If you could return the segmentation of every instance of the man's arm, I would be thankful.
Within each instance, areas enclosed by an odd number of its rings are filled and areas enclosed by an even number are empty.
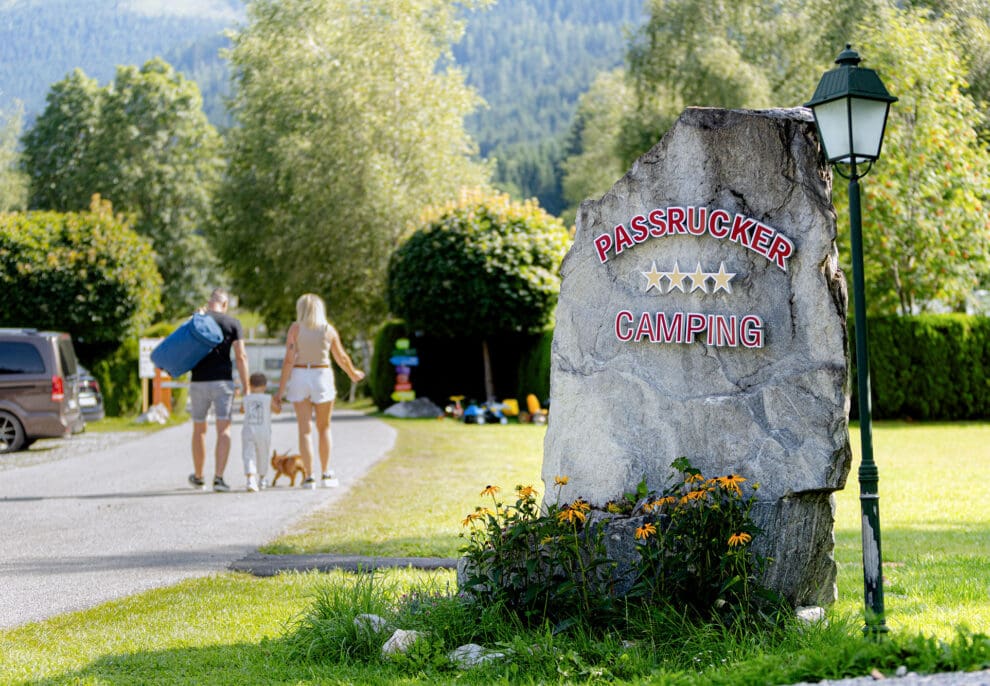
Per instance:
[[[241,384],[242,395],[246,395],[250,391],[249,382],[249,377],[248,360],[245,345],[243,339],[238,339],[233,342],[233,347],[235,355],[235,361],[240,378]]]

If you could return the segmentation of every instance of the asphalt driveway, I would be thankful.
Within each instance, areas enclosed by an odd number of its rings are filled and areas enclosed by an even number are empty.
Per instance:
[[[111,599],[221,571],[287,529],[304,514],[333,503],[394,445],[395,433],[387,424],[352,411],[335,411],[333,422],[334,452],[332,462],[340,480],[340,488],[308,490],[289,488],[283,477],[278,487],[258,493],[246,493],[242,466],[239,418],[235,418],[231,456],[225,474],[231,493],[192,490],[186,479],[191,470],[191,423],[140,436],[101,449],[65,454],[79,436],[67,440],[55,459],[36,449],[6,460],[0,475],[0,620],[0,627],[9,627],[92,606]],[[296,425],[291,412],[285,412],[273,422],[273,447],[281,451],[297,446]],[[210,426],[206,478],[212,480],[214,430]]]

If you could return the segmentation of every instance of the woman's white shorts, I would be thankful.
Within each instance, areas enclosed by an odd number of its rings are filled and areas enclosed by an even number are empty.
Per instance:
[[[328,368],[313,369],[309,368],[293,368],[286,390],[286,399],[291,402],[297,402],[308,399],[315,404],[326,403],[334,400],[336,395],[334,378],[332,369]]]

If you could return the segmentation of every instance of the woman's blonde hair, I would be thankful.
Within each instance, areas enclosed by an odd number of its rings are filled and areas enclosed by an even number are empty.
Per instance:
[[[304,326],[309,329],[319,329],[324,328],[327,324],[326,310],[324,302],[317,294],[308,293],[299,297],[296,304],[297,316],[298,321]]]

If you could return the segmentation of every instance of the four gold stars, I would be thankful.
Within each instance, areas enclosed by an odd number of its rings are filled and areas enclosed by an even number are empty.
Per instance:
[[[657,263],[653,260],[650,271],[640,272],[647,280],[646,293],[655,288],[660,294],[664,293],[662,281],[665,277],[668,281],[667,294],[676,289],[684,293],[692,293],[700,288],[705,294],[709,293],[707,283],[710,278],[713,283],[711,293],[716,293],[721,290],[727,293],[732,294],[731,281],[738,274],[727,272],[724,261],[720,263],[718,272],[704,272],[699,261],[693,274],[680,271],[678,262],[675,262],[673,270],[669,272],[657,271]],[[687,277],[691,280],[690,289],[686,291],[684,281]]]

